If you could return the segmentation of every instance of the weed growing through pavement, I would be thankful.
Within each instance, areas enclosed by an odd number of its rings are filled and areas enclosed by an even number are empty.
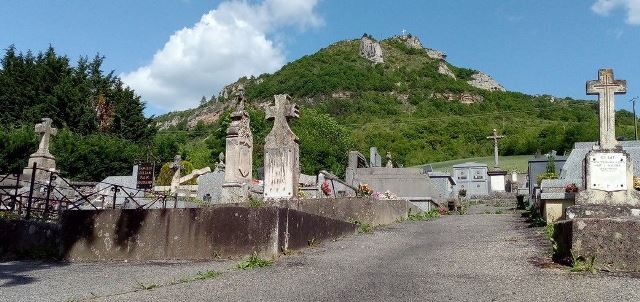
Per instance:
[[[497,210],[496,209],[495,214],[500,215],[505,213],[501,210]]]
[[[221,275],[223,273],[212,270],[207,270],[209,271],[200,272],[192,279],[197,280],[203,280],[215,278]]]
[[[237,264],[237,268],[240,269],[244,270],[258,268],[271,266],[273,263],[273,261],[267,260],[259,257],[255,251],[249,258],[248,260],[244,261],[241,262]]]
[[[144,283],[137,281],[136,282],[136,289],[141,290],[150,290],[158,287],[158,285],[157,284],[153,284],[145,285]]]
[[[408,219],[412,221],[418,221],[431,220],[439,217],[440,215],[438,211],[439,210],[430,210],[432,211],[418,213],[414,214],[410,214],[408,215]]]
[[[363,234],[370,233],[374,230],[373,229],[370,224],[365,223],[361,223],[357,222],[356,223],[358,226],[358,233],[359,233]]]
[[[572,255],[572,268],[569,270],[572,272],[590,272],[595,273],[594,262],[595,264],[595,257],[591,257],[591,258],[588,262],[584,257],[580,256],[576,257],[575,255]]]

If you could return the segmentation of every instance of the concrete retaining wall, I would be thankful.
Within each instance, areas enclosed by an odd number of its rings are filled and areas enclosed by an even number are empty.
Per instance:
[[[8,220],[0,219],[0,259],[59,259],[62,252],[61,228],[60,225],[55,224],[14,220]]]
[[[19,246],[28,241],[30,247],[57,247],[61,258],[72,261],[149,260],[207,260],[222,257],[235,257],[247,255],[255,251],[264,257],[276,257],[281,250],[303,248],[310,242],[315,242],[355,233],[358,226],[346,222],[297,211],[292,209],[271,207],[254,208],[232,207],[218,207],[214,208],[81,211],[68,211],[64,213],[58,235],[51,238],[39,233],[48,231],[44,228],[36,229],[35,234],[36,238],[49,238],[42,241],[35,242],[24,236],[15,238]],[[19,233],[32,228],[33,222],[21,222],[12,229]],[[0,256],[11,257],[9,250],[3,252]],[[0,223],[0,233],[6,232]]]
[[[406,219],[410,212],[415,213],[422,212],[418,207],[405,200],[376,200],[369,198],[339,198],[337,199],[313,199],[293,200],[284,205],[296,210],[312,214],[340,220],[348,222],[357,222],[369,224],[373,226],[390,224],[402,219]]]

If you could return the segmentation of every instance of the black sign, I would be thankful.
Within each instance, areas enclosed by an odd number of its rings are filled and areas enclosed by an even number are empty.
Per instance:
[[[138,166],[137,185],[137,189],[152,189],[153,185],[154,173],[154,163],[140,163]]]

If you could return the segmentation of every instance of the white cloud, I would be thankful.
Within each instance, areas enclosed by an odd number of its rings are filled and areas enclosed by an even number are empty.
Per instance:
[[[633,25],[640,25],[640,0],[599,0],[593,4],[591,8],[594,12],[598,14],[607,16],[614,10],[621,8],[625,9],[627,13],[627,17],[626,22]]]
[[[272,34],[279,34],[283,28],[293,26],[303,30],[308,27],[322,25],[322,19],[313,11],[319,0],[265,0],[258,4],[235,0],[222,2],[217,8],[208,12],[193,26],[176,31],[161,49],[155,53],[150,63],[135,70],[121,75],[124,82],[135,90],[152,107],[160,111],[177,110],[196,106],[203,95],[209,95],[220,90],[223,86],[236,80],[240,77],[275,71],[285,63],[284,47],[268,37]]]

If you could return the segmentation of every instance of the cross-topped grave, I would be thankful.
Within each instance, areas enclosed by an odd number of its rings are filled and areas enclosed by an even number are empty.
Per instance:
[[[626,94],[626,80],[614,80],[613,69],[600,69],[598,73],[598,80],[586,81],[586,93],[590,95],[598,94],[599,112],[599,148],[591,151],[586,155],[585,162],[584,184],[586,192],[577,197],[577,203],[600,204],[625,204],[638,202],[630,196],[635,192],[633,188],[633,169],[630,155],[619,146],[615,136],[615,94]]]
[[[493,129],[493,134],[492,136],[488,136],[487,139],[489,139],[493,140],[494,144],[494,167],[497,169],[499,166],[499,155],[498,140],[499,140],[505,137],[506,136],[498,135],[497,133],[497,129]]]
[[[592,80],[587,82],[586,86],[587,94],[590,95],[598,95],[599,110],[600,130],[599,142],[600,148],[605,150],[614,149],[617,145],[617,141],[615,135],[615,94],[625,94],[626,92],[627,85],[625,80],[614,80],[613,69],[600,69],[598,73],[598,80]]]
[[[41,123],[35,125],[35,133],[43,134],[36,154],[40,154],[52,156],[49,151],[50,139],[51,136],[55,136],[57,133],[57,129],[52,127],[52,120],[49,118],[43,118]]]
[[[52,127],[52,120],[49,118],[43,118],[41,123],[35,124],[35,132],[41,134],[42,136],[40,141],[38,150],[29,156],[28,165],[23,171],[23,179],[31,179],[32,173],[35,173],[35,181],[44,181],[49,179],[50,173],[46,171],[54,171],[56,168],[55,157],[49,152],[49,148],[51,136],[55,136],[57,133],[57,129]],[[36,165],[37,171],[32,171],[34,163]]]
[[[174,161],[170,164],[169,168],[175,171],[173,176],[172,179],[171,186],[170,184],[171,193],[175,193],[177,189],[180,184],[181,171],[185,168],[184,167],[182,163],[181,155],[177,155],[174,157]]]
[[[298,181],[300,172],[299,163],[299,149],[298,138],[289,127],[288,122],[290,119],[299,117],[299,110],[297,105],[291,103],[291,98],[287,95],[275,95],[275,105],[267,108],[266,118],[273,121],[273,127],[271,131],[267,136],[265,142],[264,171],[265,175],[264,188],[264,199],[287,199],[296,197],[298,189]]]

